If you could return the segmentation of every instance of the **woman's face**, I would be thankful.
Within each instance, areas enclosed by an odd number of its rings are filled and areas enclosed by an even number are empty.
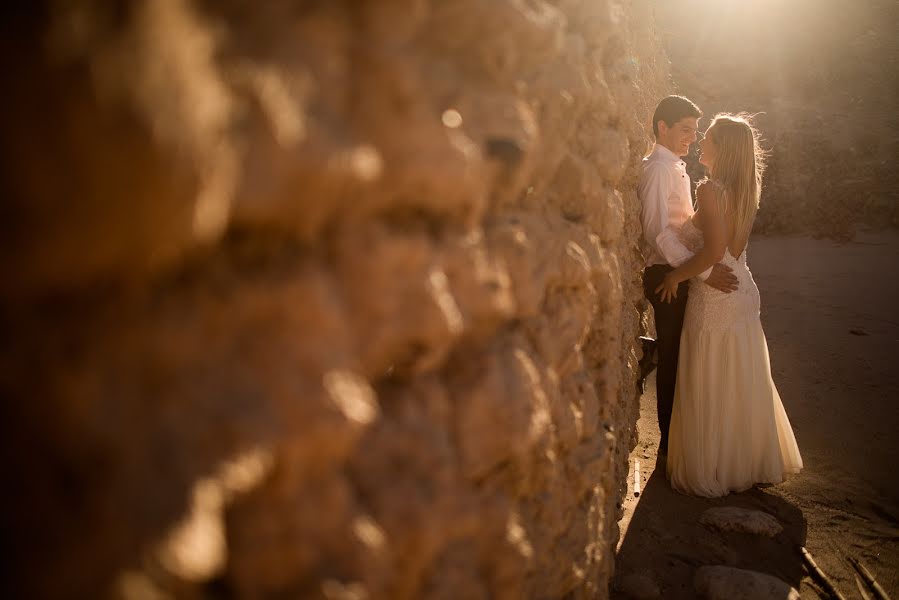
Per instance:
[[[700,148],[699,162],[711,170],[718,153],[718,149],[714,139],[714,133],[713,129],[709,129],[703,139],[699,144]]]

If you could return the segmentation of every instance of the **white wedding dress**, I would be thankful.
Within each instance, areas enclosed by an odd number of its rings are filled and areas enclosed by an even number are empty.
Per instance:
[[[738,289],[728,294],[712,288],[696,278],[689,280],[689,294],[681,340],[675,397],[669,435],[667,474],[673,488],[684,493],[708,497],[719,497],[734,491],[746,490],[756,483],[781,483],[787,474],[800,472],[802,461],[792,429],[771,375],[768,347],[760,321],[760,299],[758,289],[747,266],[745,249],[737,259],[727,250],[722,262],[731,268],[738,280]],[[697,251],[703,244],[702,233],[689,219],[678,233],[687,248]]]

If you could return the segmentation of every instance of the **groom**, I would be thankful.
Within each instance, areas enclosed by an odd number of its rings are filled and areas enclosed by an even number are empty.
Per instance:
[[[667,457],[669,429],[674,399],[680,340],[688,294],[688,282],[682,282],[678,288],[677,298],[666,304],[654,290],[661,284],[666,274],[692,257],[693,253],[684,246],[675,233],[694,213],[691,195],[691,181],[686,171],[686,163],[680,159],[688,154],[690,145],[697,140],[698,120],[703,114],[691,100],[681,96],[668,96],[659,103],[653,117],[653,127],[656,143],[651,153],[643,159],[642,170],[638,186],[638,194],[642,204],[642,221],[644,237],[650,248],[643,280],[644,292],[654,309],[657,334],[658,365],[656,382],[658,419],[661,432],[659,454]],[[717,264],[699,276],[708,285],[726,293],[736,290],[737,280],[730,268],[722,264]]]

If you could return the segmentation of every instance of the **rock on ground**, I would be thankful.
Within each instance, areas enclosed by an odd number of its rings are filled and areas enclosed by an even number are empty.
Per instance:
[[[705,510],[699,520],[703,524],[724,531],[734,531],[774,537],[784,530],[775,517],[761,511],[733,507],[717,507]]]
[[[694,579],[694,587],[701,596],[709,600],[799,600],[800,596],[797,590],[778,578],[765,574],[752,571],[723,566],[706,566],[698,569]]]

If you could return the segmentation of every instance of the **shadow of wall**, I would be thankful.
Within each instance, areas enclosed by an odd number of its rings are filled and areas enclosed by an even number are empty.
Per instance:
[[[806,520],[799,508],[780,497],[755,488],[741,494],[730,494],[725,498],[709,499],[684,495],[672,490],[666,480],[663,463],[651,475],[644,488],[618,552],[616,578],[619,589],[623,578],[638,571],[648,576],[658,583],[664,598],[689,600],[697,597],[694,579],[698,567],[722,565],[773,575],[797,590],[806,574],[799,548],[805,545],[807,534]],[[700,518],[705,510],[721,506],[736,507],[764,512],[775,517],[783,527],[783,531],[773,538],[748,533],[720,531],[701,525]]]

